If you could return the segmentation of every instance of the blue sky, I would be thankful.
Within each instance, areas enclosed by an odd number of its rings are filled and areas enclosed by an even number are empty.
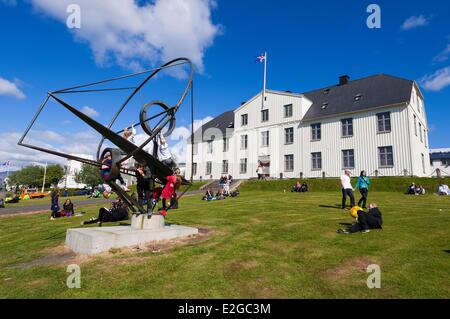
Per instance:
[[[385,73],[419,81],[424,96],[430,131],[430,147],[450,147],[448,129],[450,111],[450,4],[440,0],[418,1],[288,1],[258,1],[254,0],[198,1],[173,0],[143,1],[68,1],[32,0],[26,1],[0,0],[0,38],[2,43],[0,53],[0,161],[25,159],[29,156],[31,160],[48,160],[48,158],[16,148],[13,142],[24,129],[47,91],[124,74],[134,70],[155,66],[171,57],[187,55],[195,61],[198,72],[195,79],[195,118],[201,120],[235,108],[262,89],[262,65],[254,62],[257,55],[266,50],[268,54],[268,89],[304,92],[336,83],[338,75],[347,74],[353,79],[380,73]],[[54,141],[62,143],[73,142],[68,136],[84,129],[69,118],[51,111],[41,122],[39,129]],[[78,106],[94,108],[98,121],[106,123],[122,97],[110,96],[104,98],[84,97]],[[81,4],[81,29],[67,29],[64,2]],[[372,2],[381,7],[381,29],[369,29],[366,25],[367,7]],[[187,132],[190,115],[187,103],[177,115],[179,130],[172,143],[178,143]],[[196,14],[192,20],[182,18],[161,4],[165,1],[174,5],[185,4]],[[183,82],[174,79],[161,79],[159,86],[167,95],[179,91],[168,83]],[[123,122],[137,121],[138,114],[130,114]],[[62,140],[51,132],[65,135],[66,139]],[[142,33],[148,38],[141,47]],[[132,16],[120,15],[130,11]]]

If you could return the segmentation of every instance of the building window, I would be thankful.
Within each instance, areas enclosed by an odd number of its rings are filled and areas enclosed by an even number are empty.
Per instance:
[[[422,161],[423,173],[426,174],[425,158],[425,157],[423,153],[421,155]]]
[[[192,174],[193,176],[197,175],[197,163],[193,163],[192,166]]]
[[[291,104],[289,104],[284,106],[284,117],[287,118],[292,117],[293,115],[293,105]]]
[[[285,129],[285,143],[286,145],[295,143],[294,142],[294,128],[292,127]]]
[[[242,158],[244,159],[240,159],[240,174],[246,174],[247,172],[247,158]]]
[[[241,135],[241,150],[247,150],[248,146],[248,135]]]
[[[193,145],[193,155],[197,155],[198,153],[198,145],[199,144],[195,143]]]
[[[419,127],[420,141],[423,142],[423,136],[422,129],[422,125],[423,124],[419,123]]]
[[[248,114],[242,114],[241,117],[241,126],[245,126],[248,125]]]
[[[417,108],[419,115],[421,112],[421,100],[419,96],[417,94]]]
[[[343,168],[346,169],[353,169],[355,166],[354,154],[354,150],[352,149],[350,150],[344,150],[342,151],[343,157]]]
[[[206,171],[205,175],[211,175],[212,169],[212,163],[211,161],[207,161],[206,164]]]
[[[209,141],[207,141],[207,153],[209,154],[213,153],[213,141],[211,140]]]
[[[425,129],[424,131],[424,136],[425,148],[428,148],[428,144],[427,139],[428,141],[427,137],[427,133]]]
[[[353,119],[349,118],[350,119],[345,119],[341,120],[342,130],[342,137],[349,137],[353,136]]]
[[[229,150],[229,139],[225,137],[223,139],[223,152],[228,152]]]
[[[316,123],[311,125],[311,136],[312,136],[311,140],[313,141],[317,141],[321,139],[321,125],[320,123]]]
[[[311,153],[312,159],[312,170],[320,170],[322,169],[322,165],[321,152],[314,152],[316,153]]]
[[[269,121],[269,111],[267,108],[266,110],[262,110],[261,113],[261,122],[265,122]]]
[[[386,113],[381,113],[377,114],[378,126],[378,133],[386,133],[391,132],[391,123],[390,112],[384,112]]]
[[[285,170],[286,172],[290,172],[294,171],[294,155],[290,154],[291,155],[285,155],[284,164]]]
[[[394,165],[393,158],[393,150],[392,146],[388,146],[386,147],[380,147],[378,148],[379,160],[379,166],[382,167],[391,167]]]
[[[269,145],[269,131],[265,131],[261,133],[261,147],[268,147]]]
[[[418,136],[417,125],[417,117],[418,116],[414,115],[414,125],[415,135]]]
[[[228,174],[228,160],[223,160],[222,163],[222,174]]]

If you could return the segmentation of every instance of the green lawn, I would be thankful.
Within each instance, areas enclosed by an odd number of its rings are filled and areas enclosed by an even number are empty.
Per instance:
[[[32,265],[33,261],[54,251],[64,243],[66,228],[80,226],[81,217],[49,221],[47,214],[0,218],[0,298],[108,298],[112,297],[127,298],[271,298],[450,298],[450,199],[430,194],[425,196],[407,196],[399,193],[373,192],[368,196],[370,200],[378,203],[383,213],[385,224],[383,231],[373,231],[367,234],[337,235],[336,230],[352,220],[348,213],[334,207],[340,200],[339,192],[295,194],[281,191],[246,190],[243,184],[241,197],[213,202],[203,202],[196,196],[184,197],[180,203],[180,209],[169,213],[168,222],[207,228],[213,232],[209,239],[177,246],[159,253],[145,252],[134,252],[129,249],[80,260],[82,289],[68,289],[65,284],[67,262],[50,265]],[[370,264],[378,264],[381,268],[381,289],[368,289],[366,267]],[[96,208],[87,208],[87,217],[95,214]]]

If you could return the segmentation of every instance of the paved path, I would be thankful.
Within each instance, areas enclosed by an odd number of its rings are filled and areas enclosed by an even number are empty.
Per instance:
[[[18,206],[14,207],[0,208],[0,216],[7,215],[29,213],[48,211],[50,215],[50,203],[46,203],[48,204],[44,204],[29,206]],[[102,199],[93,199],[75,200],[74,203],[76,207],[101,204],[103,203],[107,203],[111,201],[110,199],[106,199],[100,198]]]
[[[50,214],[50,202],[45,204],[36,205],[30,206],[18,206],[14,207],[0,208],[0,216],[22,214],[30,213],[47,212]],[[97,205],[110,202],[114,199],[108,199],[100,198],[98,199],[89,199],[75,200],[74,203],[77,208],[83,207],[91,205]],[[202,194],[205,192],[202,190],[195,190],[186,192],[184,196],[188,196],[193,195]],[[62,205],[62,201],[60,201],[61,207]],[[65,199],[61,198],[63,200]]]

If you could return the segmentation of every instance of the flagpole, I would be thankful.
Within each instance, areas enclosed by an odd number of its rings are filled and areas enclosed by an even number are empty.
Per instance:
[[[262,106],[264,109],[265,104],[266,88],[267,70],[267,52],[265,52],[264,55],[264,74],[263,85],[262,102]]]
[[[44,192],[45,181],[46,177],[47,166],[47,162],[45,165],[44,172],[44,176],[43,181],[42,188],[41,192]]]

